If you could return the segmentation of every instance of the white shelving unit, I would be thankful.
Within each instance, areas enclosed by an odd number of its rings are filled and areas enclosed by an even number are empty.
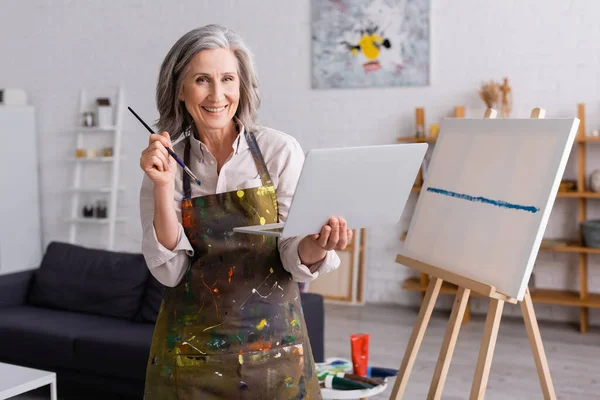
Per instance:
[[[109,250],[114,250],[116,224],[126,222],[126,218],[117,217],[118,195],[126,189],[119,185],[120,169],[120,162],[124,159],[121,155],[122,123],[124,108],[124,94],[122,88],[117,88],[116,100],[113,105],[114,115],[114,125],[110,127],[88,127],[80,126],[76,128],[76,149],[82,149],[86,147],[86,139],[91,135],[112,135],[112,156],[101,156],[89,158],[84,157],[80,158],[75,157],[71,160],[75,164],[74,169],[73,186],[66,191],[71,193],[72,198],[71,205],[71,216],[65,220],[69,225],[69,242],[76,244],[82,229],[98,229],[98,235],[106,234],[106,243],[103,247]],[[87,218],[82,216],[82,204],[81,200],[82,194],[97,194],[108,196],[107,207],[107,218]],[[84,164],[97,163],[106,164],[110,169],[110,183],[102,185],[94,186],[89,184],[83,175]],[[85,111],[89,111],[87,94],[86,89],[81,89],[79,114],[80,118]],[[107,226],[108,229],[95,227],[93,225]]]

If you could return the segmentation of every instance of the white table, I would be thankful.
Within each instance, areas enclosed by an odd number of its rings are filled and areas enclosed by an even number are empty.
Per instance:
[[[6,399],[41,387],[47,385],[51,385],[51,400],[57,400],[56,375],[54,372],[43,371],[4,363],[0,363],[0,400]]]
[[[381,385],[377,386],[370,389],[352,390],[339,390],[323,388],[322,387],[321,392],[323,399],[333,399],[337,400],[348,399],[361,399],[370,397],[380,393],[386,390],[387,386],[387,382]]]

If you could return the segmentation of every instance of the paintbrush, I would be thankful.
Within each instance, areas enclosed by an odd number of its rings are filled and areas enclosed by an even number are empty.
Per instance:
[[[190,177],[195,180],[200,187],[201,182],[185,164],[169,147],[165,147],[167,151],[176,161]],[[151,134],[155,133],[135,112],[131,107],[127,107],[132,114],[142,123]]]

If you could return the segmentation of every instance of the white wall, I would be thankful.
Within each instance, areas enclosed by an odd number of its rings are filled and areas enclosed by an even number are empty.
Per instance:
[[[392,143],[398,135],[411,135],[414,131],[414,108],[425,106],[427,125],[451,114],[454,105],[467,105],[467,116],[481,117],[484,109],[476,91],[482,81],[509,76],[515,99],[513,117],[528,117],[531,107],[546,107],[548,117],[575,115],[577,102],[585,102],[588,110],[587,127],[600,126],[598,82],[600,55],[598,49],[600,2],[581,0],[482,1],[476,0],[447,1],[431,0],[432,49],[431,86],[425,87],[319,91],[310,89],[310,1],[275,0],[167,1],[78,1],[4,0],[0,5],[0,87],[23,87],[37,108],[41,155],[44,241],[66,240],[67,228],[62,220],[69,210],[65,190],[71,183],[70,163],[63,161],[74,153],[74,137],[66,132],[75,121],[79,88],[124,85],[127,103],[152,122],[157,117],[153,92],[160,62],[174,41],[190,29],[208,23],[222,23],[242,33],[255,54],[263,92],[262,122],[295,136],[304,148]],[[401,245],[398,239],[415,204],[411,200],[401,226],[370,231],[368,239],[368,300],[416,305],[418,295],[400,290],[400,284],[410,273],[394,263],[394,256]],[[139,251],[141,231],[138,219],[137,195],[142,174],[138,166],[139,154],[147,142],[146,131],[130,116],[125,114],[124,150],[129,156],[122,169],[122,179],[129,189],[120,205],[133,222],[118,229],[118,249]],[[577,286],[575,257],[561,254],[541,254],[536,281],[550,287]],[[547,233],[553,237],[576,233],[575,200],[558,199]],[[562,319],[578,315],[578,309],[540,307],[539,315]],[[591,290],[600,291],[599,259],[591,257]],[[600,160],[597,148],[592,150],[589,158]],[[575,177],[575,168],[571,165],[566,175]],[[598,207],[593,202],[591,216]]]

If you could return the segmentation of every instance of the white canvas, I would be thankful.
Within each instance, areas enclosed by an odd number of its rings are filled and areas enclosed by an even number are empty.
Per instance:
[[[474,280],[495,286],[497,291],[520,300],[524,295],[554,201],[579,125],[579,119],[448,119],[443,121],[428,171],[409,229],[403,254]]]

